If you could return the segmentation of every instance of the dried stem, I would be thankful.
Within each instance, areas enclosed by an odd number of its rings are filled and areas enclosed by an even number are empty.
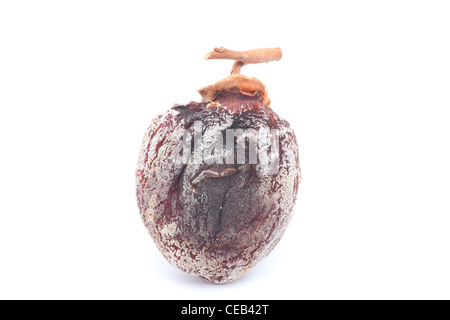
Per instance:
[[[236,60],[233,65],[231,73],[231,75],[237,74],[241,74],[240,73],[242,67],[245,66],[245,63],[241,61],[237,60]]]
[[[218,48],[214,48],[214,51],[212,51],[206,55],[205,59],[209,60],[212,59],[227,59],[236,60],[233,66],[231,74],[239,74],[242,67],[247,64],[253,64],[274,61],[280,60],[282,56],[282,52],[280,48],[272,48],[256,49],[244,51],[237,51],[229,50],[222,47]]]

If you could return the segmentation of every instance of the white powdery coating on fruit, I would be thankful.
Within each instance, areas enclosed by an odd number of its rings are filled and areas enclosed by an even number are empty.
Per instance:
[[[177,224],[174,222],[171,223],[164,226],[161,230],[161,236],[169,239],[173,237],[177,231]]]

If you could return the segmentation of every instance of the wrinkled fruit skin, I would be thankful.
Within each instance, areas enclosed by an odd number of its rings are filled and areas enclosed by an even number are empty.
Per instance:
[[[173,265],[186,272],[216,283],[229,282],[238,278],[255,265],[274,248],[282,236],[290,220],[301,176],[300,172],[296,138],[287,121],[283,120],[268,107],[262,106],[248,110],[242,113],[232,112],[214,104],[200,103],[191,103],[184,106],[175,106],[163,115],[155,118],[146,133],[141,147],[136,174],[138,203],[142,220],[163,256]],[[193,132],[194,120],[203,122],[204,136],[218,130],[225,134],[225,129],[279,129],[279,165],[276,174],[268,175],[263,172],[258,159],[258,164],[185,164],[171,160],[175,155],[174,144],[180,140],[184,128]],[[225,171],[228,167],[234,173],[218,177],[208,177],[195,180],[205,170]],[[226,96],[222,102],[226,104]]]

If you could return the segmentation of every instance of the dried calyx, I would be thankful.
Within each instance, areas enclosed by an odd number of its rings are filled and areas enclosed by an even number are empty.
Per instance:
[[[205,59],[226,59],[235,60],[230,76],[211,85],[202,88],[198,91],[202,97],[202,102],[217,102],[231,112],[241,112],[252,109],[259,106],[270,106],[270,101],[265,86],[260,80],[252,77],[248,77],[240,74],[241,68],[247,64],[253,64],[280,60],[282,56],[282,52],[280,48],[272,48],[256,49],[245,51],[237,51],[229,50],[221,47],[215,49],[206,55]]]

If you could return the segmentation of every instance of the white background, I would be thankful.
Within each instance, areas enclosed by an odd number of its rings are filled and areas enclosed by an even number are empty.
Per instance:
[[[448,1],[15,1],[1,1],[0,12],[0,298],[79,299],[354,299],[450,298],[450,150],[450,5]],[[228,75],[232,61],[205,61],[204,57],[215,45],[237,50],[280,46],[284,53],[282,61],[244,67],[243,74],[260,78],[267,86],[274,111],[291,122],[298,138],[303,179],[293,219],[278,247],[250,272],[231,284],[215,285],[178,271],[163,259],[142,224],[135,199],[134,171],[141,139],[152,118],[176,104],[200,99],[196,90]]]

